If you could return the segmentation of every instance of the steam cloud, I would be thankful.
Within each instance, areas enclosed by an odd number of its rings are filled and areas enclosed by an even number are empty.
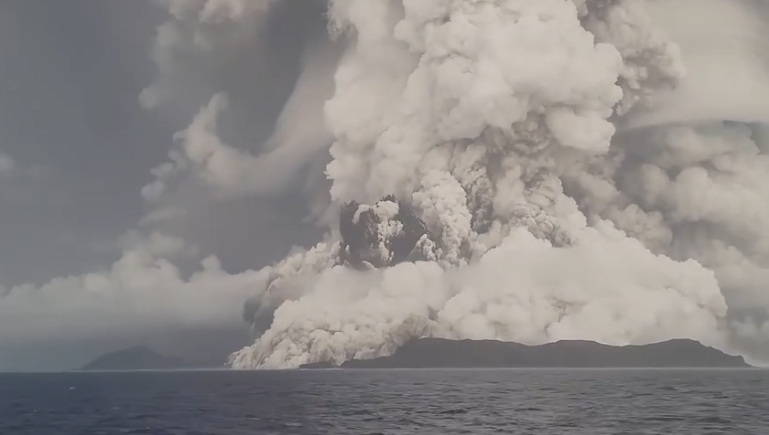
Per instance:
[[[389,194],[412,205],[437,240],[436,260],[403,263],[381,270],[359,271],[337,264],[339,236],[333,225],[324,241],[310,250],[294,254],[272,268],[268,284],[251,303],[253,324],[261,335],[253,345],[232,355],[228,364],[237,368],[294,367],[304,363],[386,355],[410,337],[491,338],[529,343],[581,338],[619,345],[688,337],[726,349],[764,339],[767,299],[763,290],[769,266],[767,160],[756,128],[743,123],[765,121],[764,98],[729,88],[731,77],[741,74],[740,90],[753,89],[766,73],[743,39],[738,63],[722,63],[694,55],[690,65],[680,48],[700,34],[695,27],[676,44],[659,17],[683,16],[702,7],[689,1],[658,2],[533,0],[529,1],[328,1],[329,27],[346,49],[334,73],[335,92],[323,108],[327,127],[334,137],[327,169],[332,210],[351,200],[370,204]],[[754,2],[714,1],[708,14],[729,14],[760,36]],[[703,73],[714,64],[742,68],[739,72],[716,71],[715,94],[706,95]],[[735,44],[734,27],[721,29],[720,38]],[[698,25],[718,25],[711,15],[701,12]],[[618,134],[615,125],[628,128]]]
[[[160,331],[179,330],[194,328],[213,330],[237,327],[236,317],[231,314],[238,311],[254,285],[259,285],[265,279],[264,272],[248,271],[240,274],[230,275],[223,271],[219,262],[214,256],[202,260],[200,270],[188,277],[170,261],[188,258],[197,253],[180,239],[155,233],[145,236],[130,232],[122,241],[124,255],[106,271],[55,279],[40,287],[25,285],[0,289],[0,347],[18,348],[25,344],[98,340],[142,336],[147,337]]]
[[[638,0],[355,1],[329,0],[326,8],[331,39],[322,44],[343,51],[330,69],[321,57],[309,58],[292,100],[303,99],[305,105],[287,105],[270,152],[257,156],[234,151],[217,137],[215,119],[225,108],[225,97],[218,93],[194,120],[172,165],[158,173],[162,184],[173,167],[187,169],[214,189],[228,194],[265,195],[318,155],[316,149],[287,139],[285,132],[295,128],[305,137],[333,138],[326,173],[331,184],[328,191],[308,191],[318,218],[329,226],[325,239],[315,247],[297,252],[265,271],[269,276],[246,305],[247,315],[259,337],[253,345],[232,355],[228,363],[234,368],[293,367],[309,362],[387,355],[410,337],[495,338],[533,344],[576,337],[614,344],[643,343],[685,336],[729,350],[751,349],[757,358],[766,339],[765,313],[769,303],[761,287],[769,271],[767,160],[760,127],[750,124],[767,120],[758,84],[766,73],[756,56],[755,39],[741,37],[746,29],[759,36],[766,21],[755,21],[760,7],[752,1],[715,1],[689,27],[675,34],[663,19],[704,10],[692,1],[646,2]],[[370,205],[389,194],[413,208],[435,238],[435,258],[365,272],[338,264],[343,249],[336,221],[341,206],[351,200]],[[201,1],[182,14],[177,3],[168,3],[173,14],[200,31],[213,22],[227,21],[228,34],[254,32],[282,2]],[[724,50],[741,62],[723,63],[690,50],[706,29],[719,24],[710,13],[735,18],[716,32]],[[333,92],[311,94],[325,74],[333,75]],[[731,65],[740,72],[713,70],[713,65]],[[323,185],[312,171],[306,184]],[[734,85],[734,73],[745,79]]]
[[[159,207],[149,218],[162,219],[177,210],[164,207],[164,197],[189,182],[204,186],[218,199],[271,197],[300,186],[314,219],[327,232],[320,243],[308,249],[298,249],[272,267],[229,275],[213,256],[203,261],[203,269],[188,279],[168,260],[183,250],[184,243],[159,233],[132,247],[109,272],[69,278],[67,288],[89,290],[89,306],[121,300],[167,288],[186,303],[152,317],[160,319],[190,315],[189,322],[230,321],[224,313],[243,309],[258,338],[253,345],[232,354],[227,365],[236,368],[289,368],[305,363],[385,356],[411,337],[492,338],[533,344],[565,339],[588,339],[619,346],[686,337],[758,360],[769,360],[769,293],[765,290],[769,277],[769,129],[769,69],[765,66],[769,8],[753,0],[351,0],[286,2],[279,0],[157,0],[170,14],[170,21],[160,28],[154,54],[160,76],[139,98],[148,110],[206,95],[196,115],[141,194]],[[245,50],[264,51],[263,33],[278,14],[324,11],[329,33],[308,33],[302,72],[269,140],[258,154],[226,142],[218,121],[232,110],[229,95],[190,79],[185,56],[191,53],[226,63],[227,53]],[[365,271],[339,264],[344,254],[338,222],[343,204],[353,201],[373,207],[385,223],[398,208],[380,199],[388,195],[409,206],[428,228],[431,245],[423,259]],[[9,291],[1,309],[38,297],[36,292]],[[65,294],[52,305],[67,306]],[[397,223],[380,231],[399,232]],[[392,258],[383,242],[382,258]]]

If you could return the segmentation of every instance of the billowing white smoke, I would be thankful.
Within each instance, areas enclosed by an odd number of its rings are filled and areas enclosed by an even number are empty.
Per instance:
[[[325,106],[326,127],[336,140],[330,148],[331,210],[350,200],[371,204],[389,193],[413,206],[439,242],[439,261],[404,263],[383,270],[359,271],[336,265],[340,249],[336,229],[317,247],[295,254],[273,267],[268,287],[256,290],[255,306],[268,321],[255,344],[232,355],[229,364],[235,368],[294,367],[306,362],[384,356],[411,337],[494,338],[533,344],[576,337],[614,344],[641,343],[686,336],[727,349],[745,339],[756,339],[764,328],[759,317],[726,317],[741,308],[769,306],[760,289],[769,267],[767,162],[745,126],[716,123],[628,132],[616,137],[613,120],[641,110],[664,110],[664,96],[686,78],[686,59],[646,13],[647,2],[639,0],[402,0],[328,1],[330,29],[343,36],[346,50],[334,74],[335,93]]]
[[[142,195],[151,202],[160,198],[177,178],[192,169],[194,176],[207,184],[218,197],[230,198],[281,193],[301,169],[331,142],[320,117],[309,117],[307,113],[318,114],[322,109],[322,100],[332,94],[333,84],[331,75],[340,51],[327,41],[315,42],[308,45],[304,58],[304,68],[296,87],[277,122],[277,127],[272,137],[268,140],[262,155],[256,156],[222,142],[217,131],[218,117],[227,109],[228,99],[224,93],[217,93],[197,114],[189,127],[176,135],[175,139],[180,146],[169,153],[171,160],[152,169],[157,179],[142,190]],[[302,120],[302,125],[293,125],[298,120]],[[151,88],[144,95],[152,95]]]
[[[171,161],[155,169],[156,181],[143,190],[147,199],[157,199],[190,174],[221,198],[272,196],[302,177],[315,215],[328,225],[325,240],[264,270],[229,276],[212,261],[189,282],[167,263],[148,255],[142,269],[170,271],[167,281],[127,281],[121,265],[137,256],[130,250],[109,276],[118,287],[140,292],[166,283],[174,289],[230,289],[232,297],[217,306],[216,313],[250,289],[246,312],[259,336],[253,345],[233,354],[228,363],[235,368],[292,367],[308,362],[384,356],[411,337],[494,338],[533,344],[574,337],[621,345],[688,336],[727,350],[749,351],[753,357],[768,359],[769,318],[769,179],[767,112],[769,70],[763,52],[769,9],[759,0],[323,0],[303,3],[272,0],[158,0],[173,16],[160,30],[155,55],[161,77],[140,96],[147,108],[171,99],[210,97],[170,153]],[[313,8],[327,3],[330,39],[315,38],[307,44],[304,69],[270,139],[258,155],[225,143],[216,123],[232,96],[178,78],[191,71],[182,60],[187,52],[206,53],[221,63],[230,50],[263,50],[261,32],[279,8]],[[363,271],[338,265],[342,254],[337,219],[342,204],[352,200],[372,205],[390,193],[417,212],[434,238],[435,261],[408,262],[382,269]],[[327,160],[328,190],[319,169]],[[91,289],[83,277],[76,285]]]
[[[199,271],[188,277],[171,261],[195,255],[195,250],[179,239],[155,233],[145,236],[129,233],[123,240],[123,256],[107,270],[75,276],[57,278],[41,286],[24,285],[0,289],[0,348],[18,348],[28,344],[87,341],[108,338],[117,339],[121,338],[150,337],[161,331],[165,332],[196,328],[206,330],[237,329],[238,312],[253,286],[263,285],[267,271],[249,271],[232,275],[225,272],[216,257],[208,257],[201,262]]]

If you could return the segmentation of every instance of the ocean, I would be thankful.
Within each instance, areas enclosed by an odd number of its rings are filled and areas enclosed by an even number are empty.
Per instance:
[[[0,374],[0,435],[88,435],[137,434],[160,435],[377,434],[542,434],[618,435],[747,434],[766,435],[769,431],[769,371],[755,370],[304,370],[247,372],[239,371],[127,372],[24,374]]]

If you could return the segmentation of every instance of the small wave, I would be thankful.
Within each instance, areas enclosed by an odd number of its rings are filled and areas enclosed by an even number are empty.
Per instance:
[[[699,418],[699,422],[704,423],[711,424],[715,424],[732,425],[732,421],[718,416],[710,416],[706,417]]]
[[[448,409],[446,410],[438,411],[437,414],[446,415],[453,415],[466,414],[468,411],[465,409]]]

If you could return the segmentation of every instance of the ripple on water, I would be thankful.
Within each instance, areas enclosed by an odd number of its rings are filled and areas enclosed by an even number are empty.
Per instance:
[[[0,375],[0,434],[27,435],[137,434],[160,435],[227,435],[278,434],[284,435],[409,434],[498,434],[521,433],[604,435],[621,433],[655,435],[676,433],[765,435],[769,420],[764,404],[769,403],[769,372],[763,371],[528,371],[524,370],[456,371],[344,371],[139,373],[31,375]]]

